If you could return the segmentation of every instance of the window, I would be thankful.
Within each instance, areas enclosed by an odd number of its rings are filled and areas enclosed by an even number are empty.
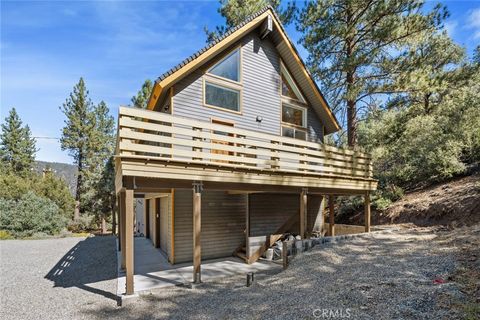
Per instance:
[[[223,59],[208,70],[207,73],[237,82],[240,82],[240,49],[236,49],[236,50]]]
[[[205,84],[205,104],[230,110],[235,111],[240,111],[240,91],[238,90],[225,87],[206,81]]]
[[[241,93],[242,87],[240,81],[241,76],[240,67],[240,48],[237,48],[232,52],[208,69],[204,77],[204,106],[219,108],[239,113],[241,110]]]
[[[301,127],[306,127],[306,109],[301,107],[298,107],[284,103],[282,103],[282,122]]]
[[[282,136],[293,138],[301,140],[306,140],[306,132],[297,128],[282,126]]]
[[[305,100],[290,74],[282,62],[281,64],[281,79],[282,83],[281,87],[282,91],[282,96],[297,100],[301,102],[306,103],[306,100]]]

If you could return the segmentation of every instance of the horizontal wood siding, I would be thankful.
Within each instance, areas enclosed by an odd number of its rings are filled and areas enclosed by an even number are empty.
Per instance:
[[[319,195],[307,195],[307,227],[306,231],[309,233],[314,230],[315,222],[317,222],[317,226],[320,226],[323,224],[323,213],[322,208],[323,210],[322,203],[323,197]],[[320,228],[319,231],[321,230],[321,226]]]
[[[262,236],[274,234],[291,216],[295,214],[299,217],[299,195],[291,194],[252,194],[250,197],[250,236]],[[289,231],[298,234],[299,230],[298,222],[296,222]]]
[[[170,250],[169,241],[170,238],[169,233],[169,223],[168,218],[171,213],[170,209],[170,205],[169,196],[165,196],[160,198],[160,246],[163,251],[168,255]]]
[[[204,191],[202,194],[202,211],[201,216],[202,228],[201,233],[202,259],[207,259],[231,256],[234,251],[245,240],[244,229],[245,231],[246,195],[231,195],[221,191]],[[175,263],[192,261],[193,251],[192,243],[193,235],[192,198],[192,190],[176,189],[174,199],[175,215],[174,213],[175,243]]]

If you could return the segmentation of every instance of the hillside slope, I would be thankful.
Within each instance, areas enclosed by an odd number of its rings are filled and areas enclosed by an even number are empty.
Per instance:
[[[392,204],[385,210],[372,210],[372,225],[377,225],[410,223],[419,226],[427,226],[442,225],[455,227],[462,226],[469,226],[480,223],[480,172],[469,176],[453,179],[449,181],[406,193],[400,200]],[[358,209],[355,213],[340,217],[337,222],[347,224],[360,225],[364,225],[364,216],[363,207]]]
[[[77,167],[71,164],[54,162],[36,161],[36,171],[41,174],[45,168],[51,168],[56,175],[65,181],[68,185],[70,190],[74,196],[76,188],[77,172]]]
[[[372,216],[372,223],[377,224],[402,223],[412,223],[419,226],[442,225],[460,226],[465,225],[472,225],[480,222],[480,172],[473,175],[456,179],[446,182],[408,193],[400,200],[392,204],[389,208],[384,211],[377,211]]]

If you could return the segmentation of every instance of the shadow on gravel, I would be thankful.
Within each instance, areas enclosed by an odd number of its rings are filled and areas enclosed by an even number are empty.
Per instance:
[[[117,261],[115,247],[115,238],[112,236],[104,236],[100,237],[89,237],[81,241],[67,252],[48,273],[45,278],[54,282],[54,287],[59,287],[66,288],[75,287],[96,294],[100,295],[118,302],[118,297],[113,293],[95,287],[95,283],[115,279],[117,278]]]

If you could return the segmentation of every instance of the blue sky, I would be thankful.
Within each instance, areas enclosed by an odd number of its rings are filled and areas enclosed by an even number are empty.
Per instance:
[[[104,100],[111,109],[112,114],[116,114],[119,105],[127,105],[146,78],[154,79],[168,69],[205,45],[204,26],[213,27],[224,22],[217,12],[218,1],[74,1],[1,1],[0,74],[0,118],[2,122],[11,108],[15,107],[24,122],[29,125],[35,137],[59,137],[64,123],[64,117],[59,108],[80,77],[84,77],[94,103]],[[480,1],[444,1],[452,14],[445,25],[451,36],[459,43],[467,47],[469,54],[480,41]],[[71,159],[66,152],[61,152],[58,140],[38,138],[36,143],[40,150],[36,155],[39,160],[72,163]],[[292,25],[286,28],[294,42],[299,38]],[[299,47],[302,56],[306,58],[306,52]],[[437,2],[428,2],[427,7],[433,6]]]

